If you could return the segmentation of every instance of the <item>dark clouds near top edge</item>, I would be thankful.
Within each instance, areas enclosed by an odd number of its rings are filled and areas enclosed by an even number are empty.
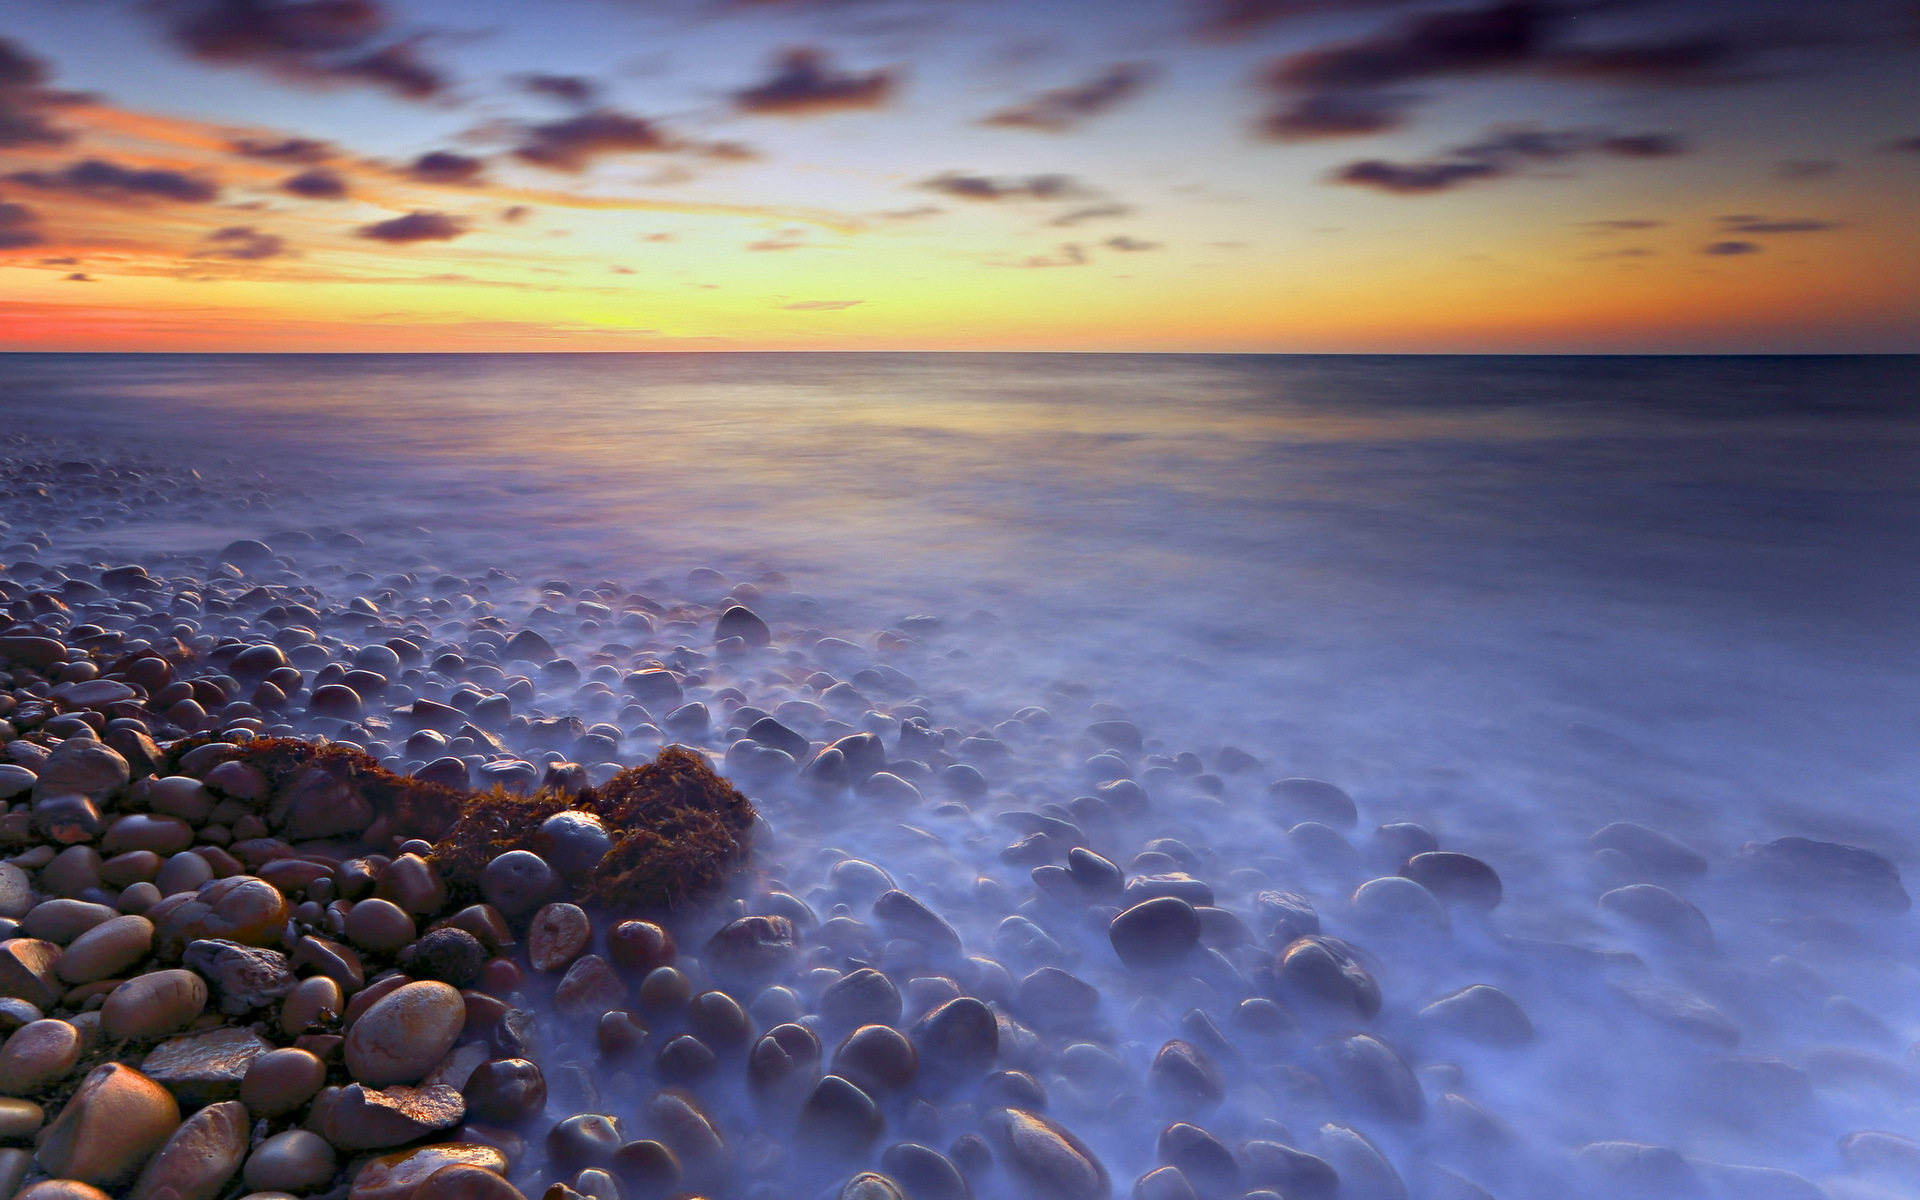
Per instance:
[[[169,39],[182,51],[202,62],[261,70],[282,79],[312,85],[371,85],[410,100],[430,100],[445,94],[451,84],[445,72],[422,57],[420,39],[394,35],[391,13],[379,0],[145,0],[142,6],[157,17]]]
[[[1150,63],[1128,62],[1112,65],[1085,82],[1042,92],[1029,100],[1000,109],[983,118],[979,123],[989,126],[1063,133],[1136,97],[1149,86],[1156,72]]]
[[[1764,20],[1738,9],[1684,5],[1667,0],[1630,5],[1589,4],[1578,0],[1498,0],[1476,6],[1452,6],[1399,15],[1371,33],[1325,43],[1277,58],[1263,71],[1262,86],[1279,101],[1259,126],[1266,136],[1285,140],[1368,135],[1403,128],[1415,106],[1430,98],[1418,89],[1434,80],[1475,75],[1509,74],[1627,87],[1668,87],[1731,84],[1763,78],[1753,61],[1767,50],[1842,42],[1847,37]],[[1332,5],[1247,1],[1233,10],[1264,13],[1275,20]],[[1616,10],[1641,17],[1630,31],[1595,32]]]
[[[801,46],[782,51],[775,63],[772,75],[761,83],[732,93],[734,107],[744,113],[759,115],[802,116],[837,111],[880,108],[887,103],[898,85],[897,72],[886,70],[856,72],[837,69],[822,49]]]
[[[1591,129],[1546,129],[1522,127],[1494,131],[1480,141],[1458,146],[1430,159],[1405,162],[1371,159],[1350,163],[1334,172],[1333,182],[1407,196],[1436,194],[1468,184],[1513,176],[1533,165],[1597,155],[1636,159],[1664,158],[1686,153],[1685,142],[1670,133],[1619,134]]]
[[[56,110],[90,99],[81,94],[46,87],[52,72],[45,62],[11,40],[0,36],[0,148],[27,146],[60,146],[73,141],[73,134],[57,125],[52,118]]]
[[[17,184],[42,191],[89,197],[95,199],[126,202],[165,201],[184,203],[211,203],[219,198],[221,190],[218,182],[205,176],[164,169],[126,167],[105,159],[87,158],[55,170],[27,170],[14,172],[4,177]]]

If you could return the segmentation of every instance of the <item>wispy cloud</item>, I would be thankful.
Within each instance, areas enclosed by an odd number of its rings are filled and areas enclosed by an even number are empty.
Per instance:
[[[779,306],[785,311],[820,311],[824,312],[841,311],[863,304],[863,300],[810,300],[793,302]]]
[[[1517,126],[1494,132],[1480,141],[1455,147],[1434,158],[1403,163],[1373,158],[1347,164],[1332,175],[1333,182],[1404,195],[1425,195],[1447,191],[1466,184],[1516,175],[1529,166],[1596,154],[1638,159],[1668,157],[1685,152],[1684,142],[1669,133],[1622,134],[1586,129],[1551,130]]]
[[[1081,83],[1043,92],[1029,100],[1001,109],[983,118],[980,123],[989,126],[1052,132],[1067,131],[1130,100],[1146,89],[1154,75],[1153,68],[1147,63],[1130,62],[1113,65],[1092,78]]]
[[[733,105],[742,112],[759,115],[806,116],[835,111],[877,108],[885,104],[898,84],[894,71],[851,72],[834,68],[824,51],[811,47],[797,47],[784,51],[776,61],[772,75],[761,83],[733,93]]]
[[[948,171],[922,181],[917,187],[966,200],[989,202],[1009,200],[1056,201],[1084,198],[1094,193],[1070,175],[1053,173],[1018,176],[991,176],[954,171]]]
[[[452,240],[469,232],[469,222],[464,218],[443,213],[423,210],[418,210],[399,217],[362,226],[355,231],[359,237],[395,244]]]
[[[413,100],[433,99],[445,93],[450,83],[442,70],[423,59],[419,39],[395,36],[389,11],[379,0],[151,0],[149,7],[158,14],[170,39],[190,56],[213,64],[258,69],[286,80],[313,85],[367,85]]]
[[[222,189],[217,181],[203,175],[167,169],[127,167],[106,159],[88,158],[55,170],[28,170],[11,173],[6,178],[17,184],[43,191],[86,196],[93,199],[124,202],[167,201],[186,203],[209,203],[219,198]]]

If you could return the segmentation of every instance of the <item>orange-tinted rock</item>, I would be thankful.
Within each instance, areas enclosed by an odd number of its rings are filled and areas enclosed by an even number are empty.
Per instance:
[[[104,1188],[129,1181],[153,1153],[162,1146],[180,1123],[180,1108],[170,1092],[140,1072],[119,1063],[109,1063],[90,1072],[53,1123],[41,1131],[35,1155],[51,1173]]]

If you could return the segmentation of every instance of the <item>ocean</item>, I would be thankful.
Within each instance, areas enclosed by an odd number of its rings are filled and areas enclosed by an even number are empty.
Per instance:
[[[1920,1135],[1920,1082],[1876,1092],[1808,1049],[1838,1045],[1897,1065],[1920,1031],[1920,957],[1910,917],[1815,935],[1714,882],[1742,843],[1797,836],[1866,846],[1912,875],[1920,863],[1920,553],[1920,357],[1679,358],[828,353],[571,355],[10,355],[0,358],[0,428],[262,483],[251,502],[158,521],[134,513],[97,531],[101,552],[212,552],[231,539],[320,524],[353,529],[407,569],[677,585],[700,566],[740,579],[784,575],[787,625],[865,639],[913,614],[938,616],[947,640],[922,679],[931,699],[979,714],[1086,697],[1127,713],[1166,754],[1236,748],[1259,762],[1183,829],[1222,869],[1283,858],[1285,832],[1265,813],[1267,780],[1302,775],[1337,782],[1360,806],[1359,849],[1375,825],[1409,820],[1497,867],[1505,887],[1498,936],[1634,948],[1594,906],[1605,885],[1586,839],[1609,821],[1636,821],[1682,840],[1717,865],[1691,895],[1717,931],[1713,962],[1674,965],[1649,952],[1653,973],[1706,994],[1743,1028],[1739,1055],[1778,1059],[1811,1076],[1820,1104],[1789,1136],[1718,1116],[1698,1090],[1706,1049],[1643,1032],[1613,992],[1575,995],[1536,966],[1508,968],[1502,983],[1536,1008],[1537,1050],[1466,1061],[1466,1084],[1533,1148],[1486,1185],[1503,1195],[1542,1194],[1556,1177],[1552,1154],[1611,1138],[1674,1146],[1698,1162],[1787,1168],[1824,1179],[1844,1169],[1834,1139],[1859,1127]],[[1460,950],[1452,973],[1446,942],[1387,942],[1383,986],[1436,987],[1503,970],[1495,942]],[[1870,1023],[1739,995],[1781,954],[1809,961]],[[812,816],[805,837],[925,877],[896,839]],[[1129,1168],[1133,1126],[1117,1116],[1110,1131],[1077,1131]],[[1421,1136],[1387,1132],[1376,1137],[1411,1174]],[[1338,913],[1347,888],[1321,882],[1319,900]],[[1261,1102],[1235,1094],[1243,1127]]]

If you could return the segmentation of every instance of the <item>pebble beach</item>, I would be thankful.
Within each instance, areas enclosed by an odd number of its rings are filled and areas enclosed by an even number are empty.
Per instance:
[[[1001,617],[973,605],[892,611],[822,602],[797,567],[716,552],[712,566],[538,573],[471,540],[455,549],[403,518],[376,524],[266,466],[225,474],[15,431],[0,444],[0,1194],[47,1200],[327,1197],[331,1200],[991,1200],[1464,1200],[1523,1197],[1873,1200],[1920,1195],[1920,1060],[1913,1054],[1917,949],[1897,844],[1803,827],[1756,804],[1739,839],[1636,798],[1581,801],[1578,830],[1528,831],[1501,797],[1448,803],[1461,779],[1434,770],[1398,788],[1324,769],[1337,755],[1176,719],[1179,694],[1206,688],[1205,662],[1168,661],[1164,694],[1063,675],[1032,684],[997,667]],[[1603,728],[1572,731],[1597,776],[1663,769]]]

